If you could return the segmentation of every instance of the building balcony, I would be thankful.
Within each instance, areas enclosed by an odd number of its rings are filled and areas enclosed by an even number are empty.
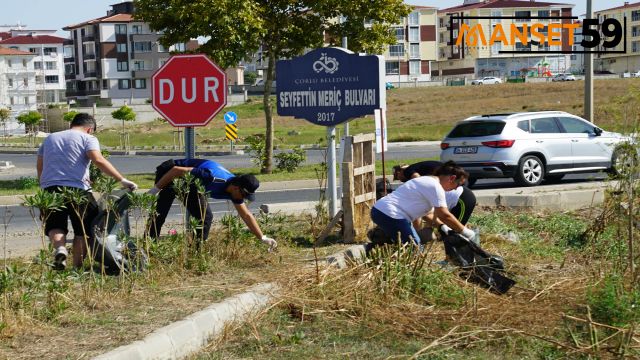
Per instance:
[[[99,89],[93,90],[72,90],[66,89],[65,93],[67,97],[73,97],[94,96],[98,96],[100,95],[100,91]]]
[[[75,63],[75,57],[71,56],[73,57],[66,57],[65,56],[64,61],[65,65],[67,63]]]
[[[97,76],[97,72],[95,71],[91,71],[89,72],[84,72],[84,77],[85,79],[92,78],[96,78]]]
[[[88,42],[94,42],[95,40],[95,36],[93,35],[84,35],[86,36],[82,36],[82,41],[83,43]]]
[[[158,40],[159,36],[156,34],[148,33],[144,33],[146,34],[131,34],[129,37],[131,41],[150,41],[154,42]]]
[[[77,77],[76,76],[75,74],[65,74],[65,80],[73,80]]]
[[[83,60],[86,61],[90,60],[94,60],[96,59],[96,55],[94,54],[86,54],[83,56]]]

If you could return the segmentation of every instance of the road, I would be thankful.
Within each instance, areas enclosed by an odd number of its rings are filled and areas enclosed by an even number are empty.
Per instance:
[[[164,161],[176,157],[168,156],[118,156],[114,155],[108,159],[124,174],[154,173],[155,167]],[[22,176],[36,176],[35,169],[36,155],[32,154],[0,154],[0,160],[12,161],[16,168],[5,172],[0,172],[0,180],[16,179]],[[390,148],[388,153],[385,154],[385,159],[389,160],[429,158],[433,158],[438,157],[440,152],[439,146],[435,144],[427,145],[394,147]],[[230,155],[210,157],[211,159],[216,161],[228,168],[244,168],[253,166],[250,156],[246,155]],[[317,164],[325,161],[324,154],[325,152],[321,150],[307,150],[307,159],[306,164]],[[380,153],[377,158],[380,159]]]

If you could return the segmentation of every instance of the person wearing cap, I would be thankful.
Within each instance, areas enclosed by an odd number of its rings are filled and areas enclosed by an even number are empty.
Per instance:
[[[237,176],[232,173],[216,162],[204,159],[177,159],[163,162],[156,169],[155,186],[147,192],[158,196],[155,216],[150,217],[149,236],[154,239],[159,236],[161,228],[165,221],[176,195],[172,180],[189,173],[201,181],[205,191],[211,198],[231,200],[239,215],[252,233],[272,250],[277,247],[277,241],[263,234],[255,218],[246,205],[245,200],[251,201],[255,200],[255,192],[260,185],[255,176],[249,174]],[[202,222],[202,228],[197,230],[197,239],[202,242],[206,241],[212,222],[213,216],[205,194],[199,193],[196,186],[192,184],[186,199],[185,205],[190,215]]]

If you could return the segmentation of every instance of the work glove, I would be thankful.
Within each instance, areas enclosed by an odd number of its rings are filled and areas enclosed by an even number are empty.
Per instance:
[[[476,235],[476,233],[472,230],[466,227],[465,227],[461,233],[460,231],[460,235],[466,238],[467,240],[472,241],[473,241]]]
[[[148,189],[147,194],[154,195],[154,196],[158,194],[161,190],[162,189],[160,189],[156,186],[152,187],[149,191]]]
[[[445,224],[441,224],[438,229],[440,233],[441,236],[445,236],[449,235],[452,230],[450,227]]]
[[[139,187],[135,183],[125,178],[124,177],[121,181],[120,179],[120,185],[121,183],[122,187],[127,188],[133,191],[134,191]]]
[[[269,246],[269,250],[267,251],[271,252],[277,248],[277,243],[274,239],[269,237],[265,235],[263,235],[261,239],[262,242]]]

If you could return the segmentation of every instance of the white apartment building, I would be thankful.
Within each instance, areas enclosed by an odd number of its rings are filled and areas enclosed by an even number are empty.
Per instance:
[[[36,55],[33,60],[33,68],[35,72],[35,82],[37,94],[37,103],[41,104],[60,103],[65,102],[65,91],[66,87],[64,70],[63,43],[65,39],[55,36],[49,34],[55,34],[55,30],[36,30],[32,31],[19,29],[10,31],[10,36],[0,41],[0,45],[7,48],[31,53]]]
[[[21,113],[31,111],[37,109],[36,94],[36,87],[34,63],[35,55],[29,52],[0,47],[0,108],[7,108],[11,110],[12,114],[12,118],[8,123],[6,129],[10,133],[24,132],[24,127],[19,125],[15,120],[15,116]]]

